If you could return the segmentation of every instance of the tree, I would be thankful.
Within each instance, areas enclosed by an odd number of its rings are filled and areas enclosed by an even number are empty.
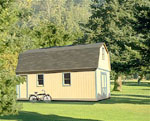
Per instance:
[[[34,24],[40,23],[37,21],[50,21],[50,22],[59,26],[63,27],[66,32],[70,32],[75,39],[82,37],[83,33],[81,30],[80,25],[78,24],[82,23],[86,23],[87,22],[90,15],[90,11],[89,4],[91,3],[90,0],[47,0],[43,1],[43,0],[36,1],[32,0],[31,5],[31,6],[33,9],[33,13],[34,13],[32,17],[31,16],[32,20],[33,18]]]
[[[141,45],[140,44],[141,37],[140,39],[135,28],[135,24],[136,26],[137,18],[136,16],[139,12],[134,10],[138,7],[134,7],[138,4],[139,6],[143,1],[144,0],[140,1],[128,0],[129,1],[123,0],[93,0],[93,4],[91,6],[92,11],[92,15],[89,20],[88,24],[85,25],[85,34],[84,38],[76,42],[79,43],[86,43],[101,42],[105,42],[110,52],[112,69],[115,73],[114,91],[115,90],[121,90],[121,75],[130,73],[135,70],[137,65],[140,69],[142,66],[137,64],[142,62],[142,57],[143,55],[140,50],[139,52],[135,44]],[[144,2],[148,4],[148,1]]]
[[[17,85],[18,79],[12,72],[13,66],[10,66],[9,63],[12,63],[14,58],[13,57],[11,54],[7,54],[9,53],[9,50],[7,50],[7,44],[9,43],[10,39],[10,32],[9,34],[12,25],[17,19],[14,13],[9,11],[11,11],[9,7],[12,4],[13,0],[7,1],[1,0],[0,3],[0,39],[0,75],[0,115],[12,114],[17,113],[16,95],[15,87],[16,83]]]
[[[70,33],[65,31],[63,27],[59,26],[57,26],[54,24],[48,21],[43,22],[39,23],[37,27],[36,25],[33,29],[32,34],[31,32],[32,40],[33,38],[35,43],[34,43],[37,48],[42,48],[56,46],[61,46],[65,45],[72,44],[72,43],[74,39],[74,38]]]
[[[28,41],[29,39],[26,33],[28,31],[23,27],[25,20],[22,19],[26,16],[29,16],[24,14],[24,11],[20,11],[16,6],[17,4],[18,6],[17,1],[13,0],[9,0],[5,1],[6,0],[0,0],[0,47],[0,115],[5,115],[14,114],[18,113],[19,106],[16,102],[16,85],[21,83],[25,80],[24,79],[18,76],[16,76],[15,71],[17,63],[19,53],[31,47],[31,45],[32,45],[30,41]],[[22,16],[22,15],[26,15],[23,17]]]
[[[133,65],[133,63],[137,63],[134,67],[136,72],[137,72],[139,76],[138,80],[138,84],[140,84],[141,79],[142,81],[143,76],[145,76],[150,73],[150,42],[150,1],[148,0],[137,0],[136,3],[133,8],[134,9],[134,13],[136,20],[132,25],[133,28],[137,35],[136,36],[138,37],[139,43],[133,43],[134,48],[138,51],[140,52],[141,58],[142,59],[138,60],[138,63],[134,61],[130,63]]]

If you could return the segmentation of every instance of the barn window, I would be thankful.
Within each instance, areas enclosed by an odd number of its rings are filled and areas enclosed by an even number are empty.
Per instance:
[[[63,85],[71,85],[71,74],[69,73],[63,73]]]
[[[39,74],[37,75],[38,81],[37,79],[38,83],[37,81],[38,85],[39,86],[43,86],[44,84],[44,75],[43,74]]]
[[[105,60],[105,48],[102,48],[102,60]]]

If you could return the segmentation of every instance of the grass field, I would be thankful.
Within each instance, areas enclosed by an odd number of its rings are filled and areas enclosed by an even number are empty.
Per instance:
[[[101,101],[97,102],[69,102],[57,101],[53,101],[50,103],[36,103],[22,102],[18,102],[23,104],[23,108],[17,116],[8,116],[0,117],[0,121],[150,121],[150,82],[142,82],[140,86],[138,86],[136,82],[125,82],[123,86],[123,91],[121,92],[111,92],[111,99]],[[112,85],[111,88],[113,87]]]

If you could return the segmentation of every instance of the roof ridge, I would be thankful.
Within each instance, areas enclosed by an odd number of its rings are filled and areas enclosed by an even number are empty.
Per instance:
[[[94,43],[86,44],[82,44],[70,45],[59,46],[55,46],[43,48],[39,48],[42,49],[48,49],[55,48],[68,47],[72,47],[81,46],[94,45],[101,44],[105,42],[97,42],[99,43]]]
[[[83,49],[87,48],[100,47],[99,45],[105,44],[103,43],[105,42],[100,42],[98,43],[86,44],[72,45],[58,46],[51,47],[43,48],[34,49],[23,52],[26,53],[32,53],[41,52],[56,51],[64,50],[73,49],[71,50],[76,49]]]

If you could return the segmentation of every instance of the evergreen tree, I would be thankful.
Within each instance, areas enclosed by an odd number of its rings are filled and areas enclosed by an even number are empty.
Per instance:
[[[137,6],[141,4],[143,5],[144,0],[141,1],[137,0],[138,1],[132,0],[93,0],[93,4],[91,6],[92,11],[92,15],[89,20],[88,24],[87,24],[85,29],[86,33],[83,39],[76,42],[79,43],[86,43],[101,42],[105,42],[110,52],[112,69],[115,73],[115,81],[114,90],[121,90],[121,75],[124,74],[131,72],[131,69],[135,71],[137,64],[139,68],[143,67],[136,61],[142,62],[143,54],[140,48],[139,52],[136,45],[141,45],[141,40],[140,34],[137,34],[137,30],[140,31],[140,29],[136,27],[141,25],[140,21],[138,26],[136,26],[138,19],[136,18],[140,17],[138,12],[142,10],[134,10],[138,8]],[[147,0],[144,5],[149,5],[149,1]],[[145,10],[146,14],[149,10],[150,9]],[[148,46],[145,47],[148,49]],[[144,43],[146,42],[144,39]],[[148,50],[146,53],[147,54]],[[149,63],[145,64],[146,65]]]
[[[54,24],[48,21],[44,21],[40,23],[39,22],[38,26],[36,26],[34,27],[32,32],[31,35],[33,40],[34,40],[36,48],[42,48],[56,46],[61,46],[65,45],[72,44],[72,43],[74,39],[74,38],[70,33],[65,31],[63,27],[59,26],[57,26]]]
[[[133,61],[130,63],[134,70],[138,73],[139,77],[138,79],[138,83],[139,85],[143,77],[150,73],[150,1],[148,0],[137,0],[133,7],[134,11],[134,16],[136,20],[136,21],[133,22],[132,26],[135,32],[136,32],[136,36],[138,37],[139,42],[135,43],[132,43],[132,44],[136,50],[140,52],[141,58],[137,60]]]

